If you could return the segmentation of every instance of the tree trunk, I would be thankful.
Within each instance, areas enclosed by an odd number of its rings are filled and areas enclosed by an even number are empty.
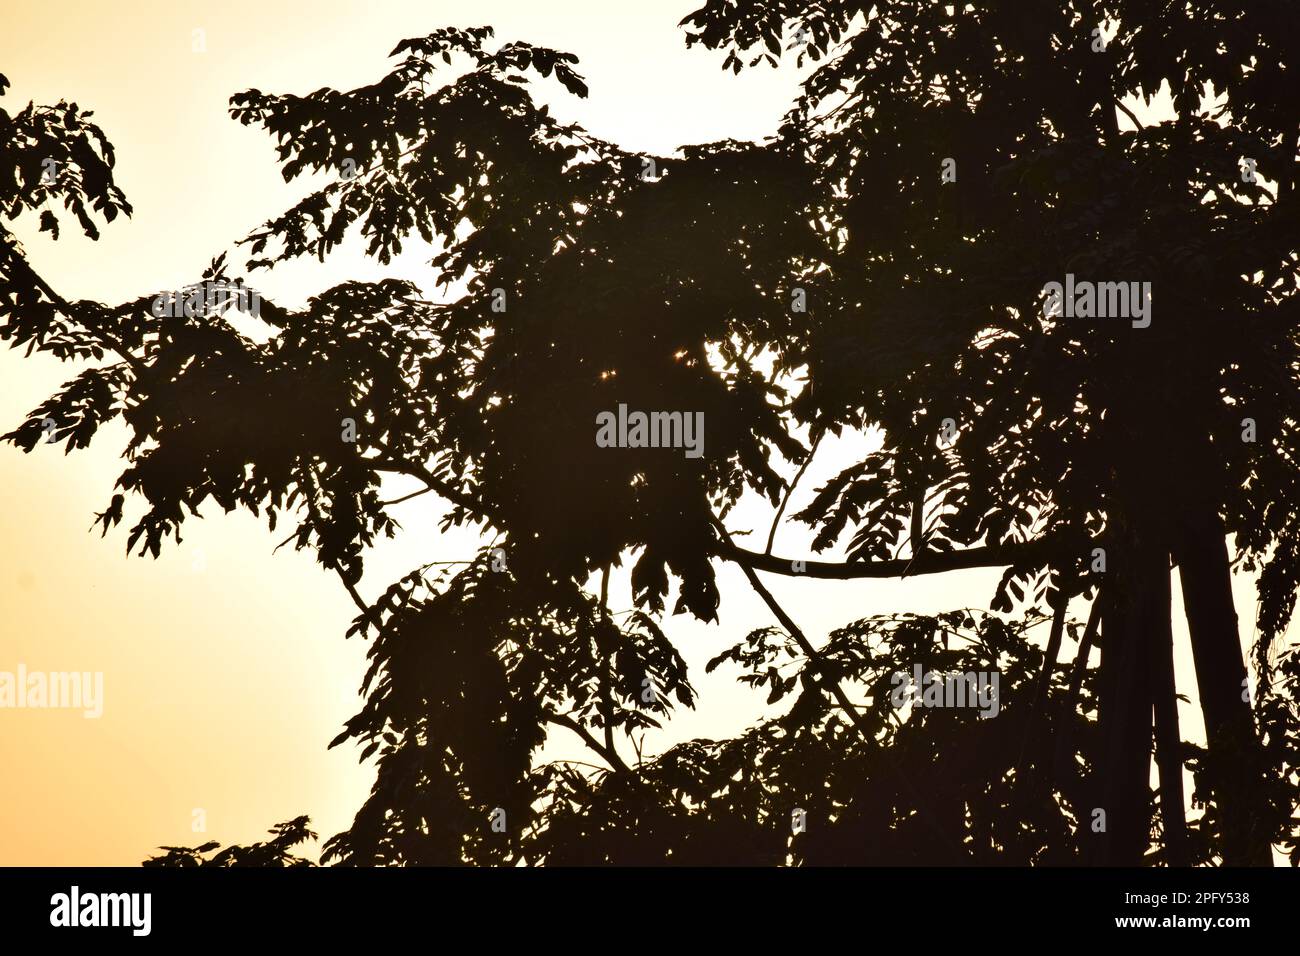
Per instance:
[[[1261,750],[1246,692],[1247,674],[1240,643],[1231,587],[1231,574],[1223,524],[1216,511],[1200,507],[1181,520],[1176,551],[1209,752],[1208,761],[1211,785],[1222,820],[1225,866],[1271,866],[1269,839],[1255,781],[1261,767]]]
[[[1111,568],[1113,590],[1102,614],[1098,744],[1100,751],[1093,760],[1098,776],[1093,821],[1084,821],[1092,832],[1090,862],[1105,866],[1140,866],[1150,841],[1151,802],[1149,785],[1152,732],[1152,707],[1149,646],[1152,618],[1158,613],[1159,602],[1150,600],[1152,590],[1158,590],[1158,573],[1168,571],[1163,553],[1130,529],[1121,529],[1119,554],[1114,555]],[[1104,811],[1105,831],[1096,834],[1097,810]]]

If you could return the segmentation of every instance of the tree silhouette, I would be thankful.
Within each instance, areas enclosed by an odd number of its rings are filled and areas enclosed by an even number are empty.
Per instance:
[[[8,230],[0,233],[0,337],[92,365],[5,437],[29,452],[50,432],[71,450],[119,415],[133,432],[118,492],[98,519],[105,534],[143,500],[126,547],[154,555],[206,501],[296,523],[290,540],[339,577],[360,610],[349,632],[371,641],[363,707],[334,742],[362,741],[377,781],[350,828],[325,843],[324,863],[392,863],[1268,863],[1272,843],[1300,861],[1300,656],[1278,649],[1300,579],[1296,473],[1295,122],[1284,95],[1296,15],[1281,5],[1205,4],[1202,19],[1145,4],[984,1],[967,5],[711,2],[685,20],[688,42],[727,50],[726,69],[778,58],[785,46],[820,63],[771,142],[691,145],[672,157],[635,155],[552,118],[529,88],[551,76],[575,97],[587,94],[573,56],[517,42],[493,47],[491,29],[441,30],[396,46],[397,67],[373,86],[295,96],[248,91],[231,99],[231,116],[273,134],[285,177],[328,171],[334,180],[246,238],[251,272],[307,254],[323,259],[353,230],[384,264],[413,236],[436,245],[437,301],[407,281],[341,282],[296,311],[261,301],[273,337],[256,343],[229,321],[248,302],[203,291],[249,287],[219,255],[178,315],[160,315],[155,292],[117,306],[65,301],[35,272]],[[663,622],[671,611],[717,620],[716,559],[736,562],[777,619],[721,656],[790,710],[729,741],[690,741],[652,759],[623,754],[697,695]],[[130,208],[112,182],[112,147],[73,105],[0,116],[0,207],[9,219],[59,196],[93,239],[87,205],[108,220]],[[762,584],[758,571],[836,578],[903,576],[982,566],[1005,568],[991,610],[859,619],[814,642]],[[379,490],[384,475],[405,475],[450,504],[443,526],[480,525],[487,544],[465,567],[419,566],[370,603],[360,592],[366,547],[398,529]],[[781,519],[793,488],[779,462],[806,467],[824,435],[873,429],[882,445],[829,480],[800,514],[821,550],[845,547],[845,562],[795,561],[736,546],[724,520],[746,491],[768,499]],[[1102,281],[1146,280],[1154,290],[1150,326],[1050,315],[1042,289],[1068,272]],[[705,453],[597,446],[592,423],[616,406],[703,413]],[[897,706],[890,683],[919,664],[927,671],[999,673],[998,713]],[[1180,739],[1172,665],[1169,562],[1179,565],[1209,746],[1201,751]],[[1227,533],[1245,566],[1260,569],[1259,699],[1251,709],[1232,600]],[[154,865],[293,864],[308,821],[299,817],[257,846],[170,848]],[[1177,117],[1121,130],[1115,111],[1169,82]],[[604,766],[536,762],[552,730],[577,735]],[[608,574],[629,560],[636,609],[610,612]],[[1193,770],[1198,819],[1183,818],[1182,767]],[[1070,597],[1093,596],[1088,622],[1067,618]],[[1153,732],[1160,788],[1149,789]],[[1093,27],[1119,22],[1109,46]],[[52,154],[64,178],[41,178]],[[1260,440],[1240,440],[1248,416]]]
[[[748,48],[778,45],[783,28],[799,27],[813,57],[835,52],[811,77],[789,123],[815,126],[814,152],[842,199],[833,222],[844,227],[827,278],[810,383],[792,411],[807,423],[857,423],[864,415],[886,429],[886,447],[829,484],[803,517],[822,525],[822,544],[855,525],[854,554],[878,558],[909,528],[913,553],[975,543],[1042,542],[1032,555],[1011,563],[1003,589],[1047,583],[1046,602],[1100,583],[1079,566],[1094,542],[1108,553],[1103,610],[1101,716],[1105,753],[1094,798],[1113,819],[1096,852],[1100,861],[1132,863],[1149,844],[1148,753],[1154,710],[1166,811],[1181,805],[1180,752],[1168,632],[1168,555],[1179,564],[1210,748],[1202,764],[1222,818],[1225,863],[1268,863],[1268,841],[1291,808],[1271,787],[1295,776],[1293,760],[1263,768],[1248,704],[1224,536],[1234,532],[1244,561],[1262,563],[1259,672],[1265,686],[1274,677],[1266,655],[1294,598],[1296,400],[1295,121],[1282,104],[1296,13],[1282,5],[1191,4],[1186,11],[1138,3],[974,3],[957,8],[906,2],[883,5],[711,3],[687,19],[693,41],[727,49],[737,71]],[[1139,330],[1125,322],[1043,321],[1042,289],[1069,271],[1104,280],[1150,280],[1158,320]],[[1168,83],[1177,117],[1143,128],[1122,101],[1153,96]],[[961,423],[960,441],[936,455],[933,440],[943,415]],[[1255,444],[1241,441],[1245,415],[1267,436]],[[944,159],[954,163],[955,182],[939,176]],[[1117,111],[1129,113],[1133,130],[1120,130]],[[1181,831],[1181,814],[1170,814],[1165,827]],[[1109,45],[1099,27],[1118,21]],[[1207,82],[1215,99],[1202,110]],[[1004,589],[993,607],[1010,607]]]

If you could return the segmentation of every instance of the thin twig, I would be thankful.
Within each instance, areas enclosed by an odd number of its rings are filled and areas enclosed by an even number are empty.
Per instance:
[[[774,518],[769,534],[765,551],[765,555],[770,555],[773,547],[775,534],[784,512],[800,480],[809,466],[821,440],[825,433],[823,432],[817,436],[804,461],[787,489]]]
[[[396,505],[420,496],[434,491],[433,487],[426,487],[394,500],[378,502],[380,506],[389,506]]]
[[[630,769],[622,760],[616,752],[606,750],[581,723],[566,715],[548,714],[546,720],[551,723],[567,728],[575,733],[594,751],[604,759],[614,769],[620,772],[631,774]]]
[[[1134,124],[1138,130],[1143,130],[1144,126],[1138,119],[1136,115],[1117,99],[1114,105],[1125,114]]]

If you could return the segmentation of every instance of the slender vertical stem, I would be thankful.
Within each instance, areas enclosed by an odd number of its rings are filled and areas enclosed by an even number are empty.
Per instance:
[[[1171,867],[1189,867],[1191,863],[1185,814],[1182,774],[1183,768],[1174,671],[1169,578],[1166,573],[1153,589],[1152,600],[1153,639],[1149,645],[1157,761],[1162,825],[1166,864]]]
[[[774,537],[785,510],[797,486],[810,464],[824,434],[823,432],[814,441],[804,461],[789,486],[779,506],[770,529],[765,552],[764,553],[770,555],[774,544]]]
[[[1105,593],[1100,587],[1093,602],[1075,660],[1066,697],[1061,703],[1056,715],[1055,736],[1056,742],[1055,771],[1058,779],[1075,776],[1076,768],[1072,759],[1073,741],[1073,726],[1069,719],[1076,710],[1084,676],[1087,670],[1088,660],[1099,629]]]
[[[614,705],[612,690],[612,650],[600,649],[600,688],[602,704],[605,748],[612,755],[617,755],[613,727]],[[600,602],[600,620],[599,625],[602,635],[608,634],[610,627],[608,608],[608,590],[609,568],[607,565],[602,572]]]

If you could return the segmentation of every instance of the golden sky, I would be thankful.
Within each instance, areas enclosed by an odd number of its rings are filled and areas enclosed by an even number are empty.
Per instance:
[[[121,426],[100,432],[91,449],[64,457],[61,446],[40,446],[30,455],[0,446],[0,670],[103,672],[103,716],[93,720],[71,710],[0,709],[0,768],[8,785],[0,807],[0,865],[134,865],[159,845],[257,841],[271,824],[306,812],[326,838],[347,826],[373,779],[351,748],[325,749],[357,707],[365,644],[342,638],[356,608],[307,552],[271,551],[278,540],[253,516],[208,507],[157,560],[125,557],[125,524],[102,539],[88,528],[112,495],[127,432]],[[36,267],[63,297],[115,302],[194,281],[213,257],[307,192],[309,182],[283,183],[268,135],[228,119],[226,99],[244,89],[305,93],[327,85],[346,90],[379,78],[397,41],[445,26],[493,25],[500,40],[524,40],[577,53],[592,95],[577,101],[552,82],[537,89],[555,113],[629,149],[668,153],[681,144],[769,135],[791,102],[800,76],[792,70],[720,71],[721,57],[685,48],[677,23],[698,0],[646,3],[356,0],[100,2],[0,0],[0,71],[12,81],[4,108],[69,99],[91,110],[117,149],[117,179],[136,211],[91,243],[70,225],[56,244],[25,219],[16,229]],[[696,712],[683,715],[652,746],[654,753],[676,740],[733,733],[759,713],[761,703],[724,669],[705,677],[702,664],[753,627],[773,623],[734,567],[722,571],[722,625],[669,621],[702,696]],[[770,581],[772,590],[811,636],[870,613],[987,605],[996,571],[899,581]],[[289,306],[341,281],[399,275],[429,286],[428,251],[413,246],[388,268],[363,259],[354,243],[325,261],[291,263],[254,279],[261,292]],[[471,536],[438,534],[438,504],[423,496],[396,509],[406,534],[371,557],[361,591],[370,598],[419,563],[468,557],[477,545]],[[0,351],[0,432],[8,430],[77,370],[45,357]],[[866,440],[825,446],[803,484],[804,497]],[[1197,699],[1175,587],[1179,690]],[[753,502],[729,519],[730,527],[765,534],[771,511]],[[1236,591],[1245,640],[1252,635],[1254,588],[1243,578]],[[798,527],[778,534],[777,553],[807,557]],[[1183,706],[1184,735],[1200,739],[1198,708]],[[627,581],[615,580],[612,607],[629,607]],[[205,52],[194,52],[195,30],[203,30]]]

